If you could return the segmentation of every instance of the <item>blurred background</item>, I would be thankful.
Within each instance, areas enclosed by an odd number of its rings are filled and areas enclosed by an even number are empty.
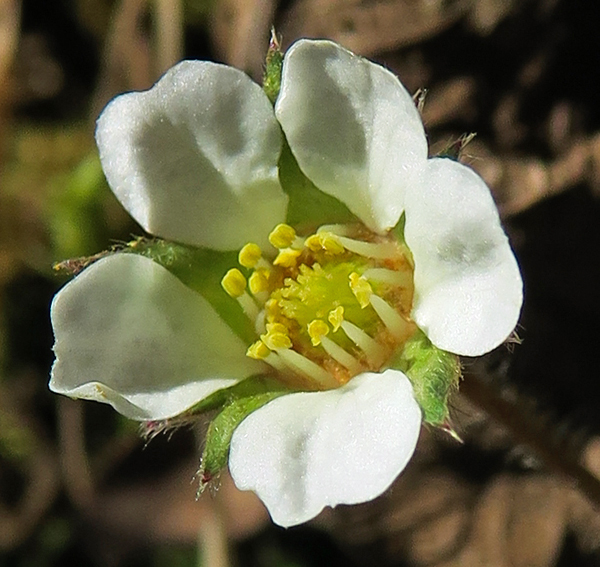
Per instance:
[[[0,566],[192,567],[427,566],[543,567],[600,565],[600,284],[600,3],[589,0],[97,0],[0,0]],[[194,501],[201,440],[187,429],[143,443],[137,427],[106,406],[63,399],[46,390],[53,341],[47,311],[54,292],[67,280],[51,266],[63,259],[93,254],[142,232],[119,206],[104,181],[93,139],[94,121],[105,104],[119,92],[149,88],[166,69],[182,58],[210,59],[238,66],[260,81],[272,23],[286,47],[299,37],[327,37],[396,71],[411,92],[426,88],[423,113],[433,154],[457,142],[462,134],[478,134],[463,150],[462,159],[481,173],[492,189],[525,278],[525,301],[519,334],[522,343],[502,347],[480,360],[464,360],[465,376],[460,394],[452,400],[453,418],[463,445],[440,432],[424,429],[415,458],[390,491],[372,503],[326,511],[310,525],[286,530],[272,526],[262,505],[252,494],[237,492],[226,474],[213,494]]]

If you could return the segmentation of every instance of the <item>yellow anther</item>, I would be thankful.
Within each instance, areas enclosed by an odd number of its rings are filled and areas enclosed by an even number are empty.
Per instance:
[[[319,234],[320,239],[322,248],[328,253],[334,255],[342,254],[345,250],[344,246],[340,242],[337,236],[332,233],[324,232]]]
[[[344,246],[340,243],[338,236],[330,232],[325,231],[309,236],[305,241],[305,246],[309,248],[313,252],[317,252],[323,249],[327,254],[335,255],[343,253],[345,250]]]
[[[244,294],[246,287],[246,279],[238,268],[231,268],[221,280],[221,285],[228,295],[234,298],[238,298]]]
[[[252,273],[249,278],[248,283],[251,293],[255,295],[261,292],[269,291],[269,284],[267,276],[263,270],[257,270]]]
[[[275,332],[268,332],[267,334],[261,335],[261,339],[264,343],[270,350],[287,349],[292,347],[292,343],[287,333]]]
[[[288,330],[286,326],[280,323],[267,323],[266,325],[267,333],[269,334],[273,334],[277,333],[282,334],[287,334]]]
[[[344,320],[344,306],[338,306],[338,307],[330,311],[328,315],[328,320],[333,327],[334,332],[338,330]]]
[[[246,355],[251,358],[257,360],[262,360],[267,358],[271,352],[267,346],[260,340],[252,344],[247,350]]]
[[[278,224],[269,235],[268,239],[271,244],[275,247],[279,249],[284,249],[290,247],[296,238],[296,232],[293,227],[286,224]]]
[[[321,342],[322,337],[326,336],[329,332],[329,326],[323,320],[315,319],[309,323],[307,327],[310,338],[313,346],[318,346]]]
[[[257,244],[253,243],[248,243],[239,251],[238,258],[239,264],[248,269],[254,268],[262,257],[262,253],[260,248]]]
[[[278,300],[274,298],[271,297],[265,302],[264,307],[265,313],[267,317],[267,318],[276,316],[277,311],[278,307]]]
[[[298,250],[290,248],[281,249],[274,261],[274,265],[290,268],[295,267],[297,259],[301,255],[301,250]]]
[[[321,240],[318,234],[313,234],[306,238],[305,243],[306,247],[313,252],[319,252],[322,248],[321,244]]]
[[[368,281],[355,272],[352,272],[349,277],[349,284],[351,289],[362,309],[366,308],[370,303],[370,299],[373,291]]]

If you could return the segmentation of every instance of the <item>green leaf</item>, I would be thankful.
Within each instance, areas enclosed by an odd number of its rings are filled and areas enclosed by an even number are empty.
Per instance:
[[[461,375],[460,361],[457,355],[439,349],[432,344],[423,332],[419,330],[406,344],[400,357],[394,362],[393,367],[403,371],[411,381],[416,399],[422,409],[425,423],[438,426],[448,424],[449,411],[448,406],[449,395],[458,388]]]
[[[245,398],[275,392],[288,393],[292,391],[277,380],[261,375],[257,375],[248,378],[228,388],[220,389],[198,403],[185,412],[186,415],[193,414],[198,414],[213,410],[220,409],[234,401]]]

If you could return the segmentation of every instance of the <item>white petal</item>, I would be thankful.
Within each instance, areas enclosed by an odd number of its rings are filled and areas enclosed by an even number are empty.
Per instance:
[[[415,258],[415,299],[413,318],[436,346],[448,351],[469,356],[478,356],[495,348],[507,338],[516,326],[522,302],[522,282],[518,266],[500,222],[496,206],[484,181],[471,169],[451,159],[437,158],[429,160],[424,186],[407,196],[405,238]]]
[[[266,241],[266,236],[275,225],[284,221],[287,199],[278,182],[277,164],[281,147],[281,133],[266,95],[248,76],[236,69],[208,62],[184,61],[168,71],[154,87],[146,92],[125,94],[114,99],[103,112],[98,121],[96,136],[104,171],[111,187],[128,212],[151,234],[186,243],[220,250],[237,249],[250,240]]]
[[[421,412],[414,398],[410,382],[400,371],[388,370],[381,374],[367,373],[358,376],[339,389],[324,392],[291,394],[274,400],[245,419],[235,431],[232,440],[229,461],[230,471],[238,489],[255,491],[268,509],[274,522],[285,527],[302,523],[314,517],[326,506],[364,502],[373,499],[385,491],[404,468],[414,451],[420,430]]]
[[[405,191],[424,165],[427,157],[427,144],[421,119],[411,97],[396,76],[382,67],[357,56],[329,41],[300,40],[289,49],[284,60],[281,92],[276,104],[276,113],[301,169],[319,189],[341,201],[373,231],[383,232],[395,226],[403,210]]]
[[[99,260],[67,284],[55,297],[50,311],[55,334],[55,360],[50,383],[51,390],[74,397],[106,402],[128,417],[135,419],[161,419],[178,414],[216,390],[228,386],[260,369],[246,356],[244,344],[223,321],[204,298],[187,287],[164,268],[147,258],[131,254],[117,254]]]

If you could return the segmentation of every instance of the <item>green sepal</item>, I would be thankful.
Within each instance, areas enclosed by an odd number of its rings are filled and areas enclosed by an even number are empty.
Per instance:
[[[448,143],[435,157],[449,158],[454,160],[459,161],[462,155],[464,148],[475,138],[476,134],[471,132],[470,134],[463,134],[458,138]]]
[[[411,381],[415,397],[423,413],[423,418],[426,423],[436,426],[443,426],[448,425],[449,421],[448,399],[451,393],[457,389],[461,376],[461,368],[458,356],[435,347],[420,329],[412,338],[407,341],[401,354],[394,362],[393,367],[404,372]]]
[[[290,393],[292,390],[283,385],[281,381],[261,375],[256,375],[245,379],[229,387],[218,390],[206,398],[202,400],[187,410],[184,415],[197,414],[203,413],[220,409],[234,401],[244,398],[275,392]]]
[[[263,77],[263,89],[270,101],[274,104],[279,94],[281,83],[281,78],[284,55],[280,47],[280,43],[273,28],[265,62],[265,71]]]
[[[237,265],[237,251],[224,252],[203,248],[199,248],[158,239],[139,238],[128,244],[118,252],[133,253],[148,257],[168,270],[186,285],[204,297],[221,317],[244,342],[249,344],[256,340],[256,333],[251,323],[238,303],[230,298],[223,289],[221,285],[221,279],[230,268]]]
[[[200,479],[200,492],[205,488],[206,484],[218,474],[227,464],[231,440],[233,433],[237,427],[246,417],[272,400],[276,398],[292,392],[280,383],[262,376],[254,376],[229,388],[217,392],[201,402],[186,412],[202,412],[219,408],[219,412],[209,425],[201,462],[201,467],[197,474]]]
[[[284,136],[283,146],[279,162],[279,179],[283,189],[287,193],[289,200],[286,222],[302,232],[309,232],[322,224],[351,223],[360,222],[343,203],[319,190],[302,172]],[[265,72],[263,76],[263,89],[270,101],[274,104],[279,94],[281,86],[281,78],[284,56],[274,29],[272,29],[270,42],[265,61]]]
[[[361,222],[350,211],[346,206],[335,198],[321,191],[303,174],[285,138],[279,162],[279,178],[283,189],[289,197],[287,216],[286,222],[298,229],[302,233],[307,233],[324,224],[349,224]]]

